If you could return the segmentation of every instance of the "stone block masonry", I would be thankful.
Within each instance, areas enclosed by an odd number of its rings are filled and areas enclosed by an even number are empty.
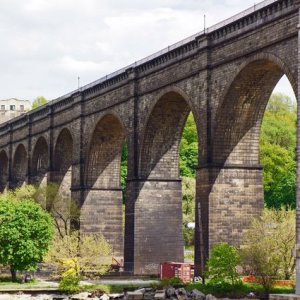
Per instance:
[[[189,112],[193,113],[198,131],[199,149],[196,191],[196,273],[201,274],[203,264],[212,246],[221,241],[239,245],[252,217],[259,215],[263,207],[262,170],[259,159],[259,139],[261,123],[267,102],[278,80],[285,74],[298,97],[299,42],[298,31],[300,0],[267,0],[237,16],[210,28],[204,33],[197,34],[152,56],[49,103],[38,109],[0,125],[0,185],[1,191],[28,183],[46,184],[53,181],[60,185],[60,193],[77,201],[81,207],[81,232],[102,233],[112,243],[116,256],[124,254],[126,270],[136,274],[158,274],[160,263],[166,261],[183,261],[181,182],[179,171],[179,146],[184,125]],[[128,148],[128,176],[126,192],[125,227],[123,231],[120,167],[122,146],[125,142]],[[299,242],[300,222],[297,222],[297,237]],[[298,191],[297,197],[299,206],[300,200]]]

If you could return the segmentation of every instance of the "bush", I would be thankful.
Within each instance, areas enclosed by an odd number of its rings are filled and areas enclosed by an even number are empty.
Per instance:
[[[65,275],[67,276],[63,276],[59,284],[59,290],[64,293],[71,294],[76,293],[81,290],[80,289],[79,285],[80,279],[79,277],[70,275]]]
[[[56,236],[46,257],[46,262],[53,265],[58,271],[58,275],[62,278],[64,273],[71,269],[73,276],[81,276],[85,274],[92,273],[100,276],[106,273],[110,268],[112,261],[112,249],[111,247],[102,235],[83,235],[79,236],[79,232],[74,231],[72,234],[64,236],[62,239],[60,235]]]
[[[279,278],[290,279],[294,272],[295,266],[295,259],[293,252],[295,245],[295,239],[296,235],[295,230],[295,212],[291,210],[281,210],[277,211],[273,209],[271,210],[266,209],[261,217],[254,219],[249,229],[244,237],[243,247],[241,250],[242,264],[245,272],[249,275],[255,276],[268,292],[272,286],[274,281]]]
[[[240,279],[236,269],[240,261],[240,257],[238,252],[236,248],[226,243],[222,243],[213,247],[211,257],[207,263],[208,270],[205,274],[209,277],[211,284],[228,284],[235,285],[239,283]]]
[[[12,280],[16,281],[16,271],[34,271],[37,267],[37,263],[41,262],[48,249],[49,244],[52,239],[54,232],[53,220],[50,215],[43,210],[41,206],[30,199],[30,187],[24,187],[0,196],[0,263],[6,266],[10,266],[12,276]]]

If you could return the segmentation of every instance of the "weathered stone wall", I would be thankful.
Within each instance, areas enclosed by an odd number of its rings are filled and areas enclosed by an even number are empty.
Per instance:
[[[191,110],[197,124],[199,143],[199,167],[197,171],[196,262],[198,269],[212,246],[222,240],[239,245],[251,217],[259,214],[263,206],[262,171],[259,160],[259,138],[261,122],[266,105],[273,88],[283,74],[287,75],[296,93],[298,85],[298,18],[299,0],[279,0],[256,11],[194,38],[150,60],[146,61],[48,104],[0,126],[0,189],[19,186],[25,182],[38,183],[55,182],[59,184],[61,195],[76,200],[82,206],[81,227],[82,232],[103,233],[113,245],[117,256],[124,252],[126,268],[137,274],[147,274],[158,273],[158,264],[163,261],[183,259],[181,184],[179,173],[179,144],[186,117]],[[126,195],[125,231],[123,238],[122,211],[122,196],[120,188],[120,169],[121,147],[125,141],[128,146],[128,179]]]

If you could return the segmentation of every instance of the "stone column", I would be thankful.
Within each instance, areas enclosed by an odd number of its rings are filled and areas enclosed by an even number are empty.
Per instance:
[[[182,203],[181,180],[167,179],[154,179],[140,180],[136,179],[134,180],[129,180],[127,184],[126,213],[125,246],[125,267],[127,271],[131,271],[136,275],[158,275],[160,272],[160,263],[168,261],[174,261],[183,262],[184,256],[184,244],[182,230]]]
[[[264,205],[263,196],[263,180],[262,167],[259,165],[230,165],[220,166],[212,164],[201,168],[197,172],[196,203],[195,261],[196,271],[196,275],[202,275],[205,261],[208,257],[210,249],[215,245],[222,242],[226,242],[232,245],[239,247],[242,242],[242,238],[249,225],[252,218],[260,215]]]
[[[116,256],[123,256],[123,234],[122,201],[122,192],[121,188],[90,187],[85,189],[84,196],[84,202],[81,208],[80,228],[83,233],[102,233],[113,249],[113,254]]]

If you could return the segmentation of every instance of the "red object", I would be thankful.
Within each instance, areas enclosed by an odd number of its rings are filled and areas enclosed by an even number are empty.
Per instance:
[[[174,277],[178,277],[183,281],[181,282],[187,283],[191,282],[193,279],[193,265],[188,263],[168,262],[163,262],[165,263],[161,263],[160,268],[161,272],[160,273],[160,278],[163,279],[169,279]]]

